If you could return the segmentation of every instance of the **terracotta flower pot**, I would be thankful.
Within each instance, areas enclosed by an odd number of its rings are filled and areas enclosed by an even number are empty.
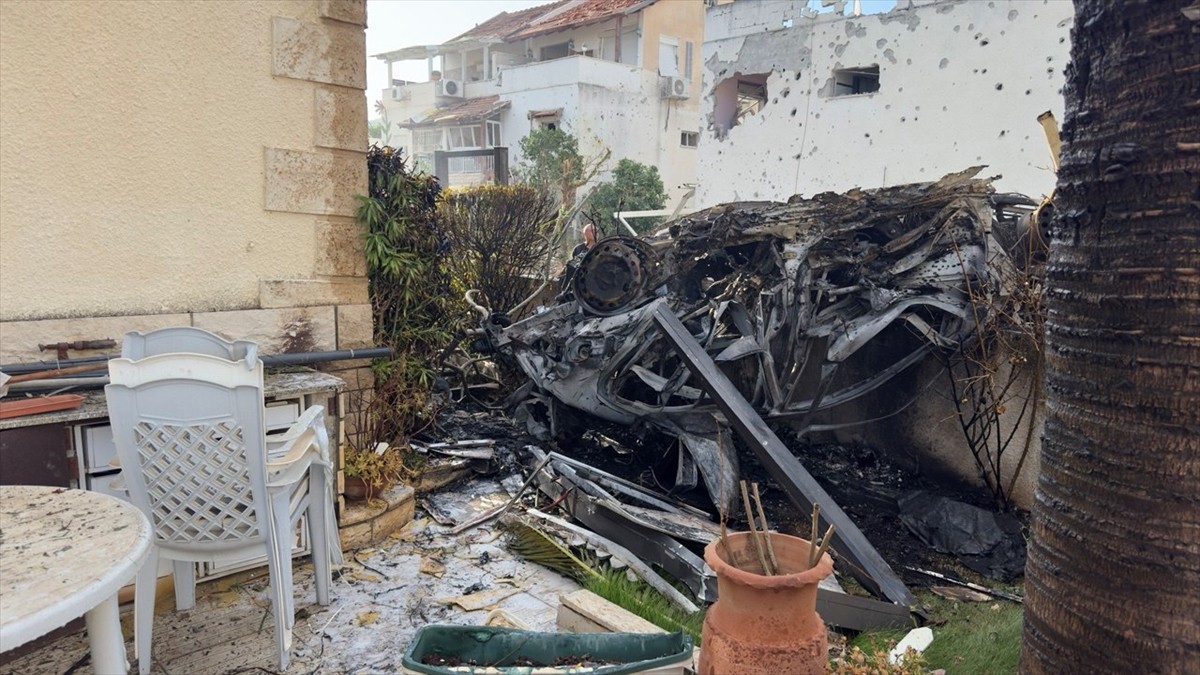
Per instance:
[[[369,483],[357,476],[345,476],[343,494],[347,500],[354,501],[364,501],[377,494],[381,491],[382,486]]]
[[[827,661],[827,637],[825,625],[815,610],[818,583],[832,572],[834,562],[826,553],[813,569],[805,570],[809,549],[808,540],[776,533],[770,535],[779,566],[779,575],[765,576],[749,533],[727,535],[728,551],[719,539],[706,546],[704,558],[718,578],[718,601],[709,608],[703,623],[698,675],[762,675],[824,673]]]

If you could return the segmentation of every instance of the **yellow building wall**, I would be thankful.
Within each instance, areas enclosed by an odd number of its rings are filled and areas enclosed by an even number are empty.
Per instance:
[[[366,193],[365,0],[256,0],[252,2],[215,2],[55,0],[0,3],[0,363],[38,358],[37,342],[118,337],[125,330],[185,323],[270,342],[299,325],[306,338],[289,342],[323,349],[371,341],[365,270],[354,214],[354,195]],[[348,331],[339,336],[339,317]]]
[[[704,38],[705,4],[697,0],[661,0],[646,7],[642,12],[642,60],[644,70],[657,74],[659,70],[659,48],[661,35],[678,39],[679,68],[682,76],[686,65],[686,43],[691,42],[693,46],[692,65],[690,75],[690,94],[688,98],[663,100],[658,135],[658,165],[661,174],[669,179],[663,181],[667,196],[666,208],[674,209],[688,193],[687,185],[695,185],[697,172],[697,148],[681,146],[681,132],[699,133],[704,127],[700,110],[702,75],[701,64]],[[683,212],[695,210],[694,200],[685,204]]]
[[[679,66],[682,74],[685,61],[685,41],[693,42],[693,60],[690,78],[694,88],[691,97],[681,102],[684,108],[698,109],[700,96],[699,88],[701,83],[701,55],[704,38],[705,6],[703,2],[686,0],[669,0],[652,3],[642,11],[643,68],[658,73],[660,37],[664,35],[677,38],[679,42]]]

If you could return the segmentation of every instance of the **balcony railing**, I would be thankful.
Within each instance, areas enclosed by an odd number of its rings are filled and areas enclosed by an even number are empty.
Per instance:
[[[583,84],[615,89],[639,90],[642,82],[641,69],[635,65],[617,63],[581,55],[577,55],[558,59],[505,67],[500,75],[499,93],[508,93],[560,86]]]
[[[499,94],[505,94],[561,86],[571,86],[581,84],[621,90],[638,91],[642,86],[644,72],[636,65],[617,63],[581,55],[577,55],[553,60],[506,66],[491,80],[466,82],[464,92],[466,99]],[[382,96],[383,100],[402,101],[433,101],[435,96],[435,82],[421,82],[394,86],[383,89]]]

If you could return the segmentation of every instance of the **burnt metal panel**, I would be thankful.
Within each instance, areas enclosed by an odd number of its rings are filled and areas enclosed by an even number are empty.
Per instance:
[[[852,521],[795,457],[715,364],[704,349],[664,303],[659,303],[652,313],[663,334],[674,346],[681,357],[742,439],[754,452],[795,504],[805,510],[811,509],[814,502],[820,504],[823,520],[836,526],[832,548],[849,563],[853,574],[864,586],[904,607],[916,606],[917,602],[904,584]]]

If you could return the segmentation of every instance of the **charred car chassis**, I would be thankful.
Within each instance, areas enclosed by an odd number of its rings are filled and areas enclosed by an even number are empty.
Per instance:
[[[731,431],[752,449],[798,506],[819,502],[825,519],[838,525],[834,549],[866,574],[855,574],[869,587],[901,605],[912,605],[913,597],[857,529],[765,423],[786,424],[801,433],[832,428],[818,423],[821,414],[877,389],[936,350],[951,349],[974,337],[988,300],[1004,292],[997,281],[1013,263],[1001,243],[1015,241],[1021,222],[999,207],[1032,206],[1031,200],[995,195],[989,179],[977,178],[978,166],[933,182],[769,202],[739,203],[714,207],[670,223],[668,231],[649,238],[610,237],[597,242],[571,273],[556,304],[514,324],[486,320],[485,329],[497,350],[513,357],[530,379],[529,399],[549,411],[551,432],[562,404],[620,424],[644,423],[681,439],[676,485],[695,486],[701,480],[718,509],[727,514],[737,511],[738,464]]]

